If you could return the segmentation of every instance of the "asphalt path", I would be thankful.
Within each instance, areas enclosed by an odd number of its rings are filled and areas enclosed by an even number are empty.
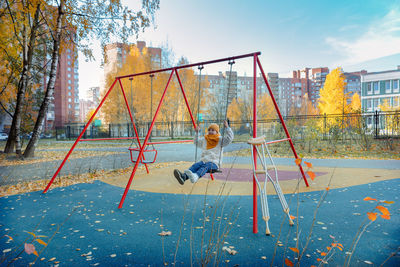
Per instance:
[[[106,151],[117,152],[117,154],[82,158],[71,159],[65,163],[59,174],[61,176],[95,172],[101,170],[110,170],[130,167],[133,165],[127,148],[120,147],[119,143],[117,147],[103,148],[96,148],[100,151]],[[54,174],[62,162],[61,160],[10,166],[0,166],[0,185],[14,184],[20,182],[41,179],[50,179]],[[324,167],[359,168],[387,169],[394,170],[400,169],[400,160],[369,160],[347,159],[312,159],[313,165]],[[156,162],[195,161],[195,148],[193,144],[163,144],[154,146],[158,152]],[[226,166],[234,162],[242,164],[251,164],[251,157],[224,157],[223,160]],[[245,143],[233,143],[223,150],[227,152],[243,149],[251,148]],[[276,165],[293,165],[294,158],[273,158]],[[78,154],[81,148],[73,152]],[[67,153],[68,149],[60,150]],[[151,157],[153,154],[149,153],[147,156]],[[201,151],[198,149],[198,156]]]

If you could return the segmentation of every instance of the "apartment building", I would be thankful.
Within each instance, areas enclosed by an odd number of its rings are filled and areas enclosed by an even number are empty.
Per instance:
[[[363,74],[361,74],[361,106],[363,111],[370,112],[380,110],[379,106],[383,104],[386,99],[392,108],[400,108],[400,83],[399,85],[400,77],[400,66],[397,66],[397,69],[378,72],[374,72]]]
[[[354,72],[345,72],[344,75],[346,78],[345,80],[346,84],[345,93],[348,93],[350,98],[349,98],[348,102],[350,103],[351,102],[351,98],[356,92],[360,97],[361,95],[361,75],[363,75],[367,74],[367,71],[365,70],[360,70],[362,71]]]
[[[70,45],[60,54],[54,92],[54,106],[50,103],[46,122],[48,123],[47,128],[52,128],[53,125],[49,126],[54,112],[54,127],[61,127],[68,123],[75,123],[79,121],[79,85],[78,62],[78,56],[77,51],[73,45]]]

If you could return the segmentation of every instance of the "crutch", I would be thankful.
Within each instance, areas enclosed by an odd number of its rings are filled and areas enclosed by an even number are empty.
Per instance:
[[[288,216],[290,226],[294,225],[289,213],[290,210],[287,203],[280,186],[278,181],[278,177],[277,170],[266,143],[264,136],[248,140],[248,144],[256,148],[257,156],[261,163],[263,169],[256,170],[255,166],[254,157],[254,149],[251,149],[252,153],[252,159],[253,175],[257,184],[260,194],[260,198],[262,211],[262,215],[263,219],[266,223],[266,235],[270,235],[268,220],[270,219],[267,198],[266,186],[267,184],[267,179],[271,181],[278,196],[283,210]],[[257,174],[264,174],[265,178],[263,188],[258,179]],[[272,178],[268,172],[268,170],[274,170],[275,174],[275,179]],[[271,167],[268,167],[265,155],[267,151],[269,160]],[[259,150],[261,146],[261,151]]]

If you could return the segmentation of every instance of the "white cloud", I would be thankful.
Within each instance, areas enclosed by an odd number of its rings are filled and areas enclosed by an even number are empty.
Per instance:
[[[390,11],[381,19],[373,21],[371,23],[364,33],[357,40],[348,40],[332,37],[328,37],[325,41],[336,50],[342,53],[344,59],[342,59],[339,65],[356,64],[365,61],[400,53],[400,8],[395,8]]]

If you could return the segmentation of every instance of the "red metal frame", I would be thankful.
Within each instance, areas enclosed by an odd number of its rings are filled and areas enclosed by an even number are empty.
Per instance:
[[[118,207],[121,209],[139,164],[145,160],[144,155],[147,146],[153,144],[180,143],[192,142],[192,140],[165,141],[155,142],[149,142],[149,138],[159,111],[163,102],[169,85],[175,72],[177,79],[194,127],[197,127],[184,90],[178,71],[180,69],[193,67],[201,65],[206,65],[226,61],[230,61],[238,59],[252,57],[253,59],[253,138],[257,138],[257,91],[256,87],[257,69],[258,65],[262,76],[267,87],[287,137],[288,138],[269,142],[267,143],[270,144],[279,142],[288,141],[296,159],[298,158],[297,154],[281,114],[258,57],[261,53],[257,52],[248,54],[225,58],[197,63],[178,66],[174,67],[127,75],[116,77],[114,81],[99,105],[74,143],[57,170],[43,192],[46,193],[56,177],[59,173],[78,142],[83,141],[109,140],[130,139],[138,139],[139,148],[133,149],[140,152],[136,160],[130,177]],[[136,76],[152,74],[167,71],[171,71],[170,75],[159,103],[156,111],[152,119],[152,121],[143,143],[140,142],[137,131],[121,80],[121,79],[130,78]],[[86,130],[114,87],[118,80],[124,99],[135,133],[136,137],[118,138],[81,139]],[[254,176],[253,179],[253,232],[257,234],[257,188]],[[309,186],[301,165],[299,165],[300,170],[306,185]],[[210,173],[211,178],[214,180],[212,173]],[[255,165],[257,163],[256,158],[254,158]],[[147,165],[145,164],[147,172],[148,172]],[[132,161],[133,159],[131,154]]]

